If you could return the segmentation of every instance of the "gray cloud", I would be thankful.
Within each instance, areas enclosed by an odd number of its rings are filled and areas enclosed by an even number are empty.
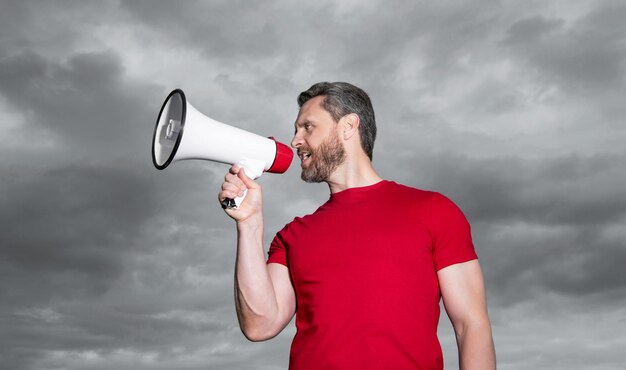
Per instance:
[[[278,28],[285,23],[279,20],[286,11],[275,3],[254,3],[239,7],[225,2],[205,3],[196,1],[185,6],[163,2],[157,3],[146,1],[124,1],[120,4],[133,15],[157,32],[169,43],[191,45],[204,50],[209,58],[232,60],[237,58],[244,59],[261,59],[279,55],[277,51],[282,50],[282,38]],[[263,17],[258,16],[263,13]]]
[[[517,158],[501,158],[482,160],[475,160],[460,156],[443,156],[431,158],[424,166],[423,172],[430,174],[429,179],[424,185],[440,189],[456,196],[476,222],[497,223],[525,222],[546,225],[593,225],[604,224],[625,216],[626,205],[623,201],[626,195],[620,184],[624,176],[623,156],[600,155],[590,157],[573,156],[549,159],[525,160]]]
[[[158,95],[150,91],[150,86],[137,86],[124,78],[124,70],[118,55],[110,50],[96,53],[81,53],[73,55],[66,60],[58,62],[32,52],[22,53],[3,59],[0,63],[0,81],[2,81],[2,93],[12,107],[29,118],[29,125],[21,130],[37,130],[43,128],[54,134],[54,138],[62,153],[72,152],[73,156],[89,156],[95,160],[112,159],[139,153],[139,143],[143,142],[142,151],[150,143],[145,137],[146,125],[136,124],[143,121],[150,122],[155,118],[154,107],[148,105],[144,96],[153,96],[155,101]]]
[[[429,189],[436,189],[451,197],[464,211],[472,223],[475,243],[487,277],[487,283],[499,304],[514,305],[534,299],[536,293],[545,291],[574,296],[596,295],[612,301],[615,291],[625,291],[626,281],[619,273],[619,266],[626,261],[624,240],[614,233],[626,217],[626,195],[621,184],[624,178],[623,156],[568,157],[531,161],[512,158],[476,160],[464,156],[444,156],[416,159],[411,157],[400,161],[400,168],[419,168],[418,173],[428,174],[428,178],[410,179],[415,174],[407,171],[400,181]]]
[[[25,174],[3,181],[2,211],[0,215],[4,229],[2,236],[2,263],[24,272],[17,281],[4,280],[2,284],[6,302],[17,304],[45,302],[52,295],[70,296],[83,293],[88,295],[100,293],[108,288],[111,283],[121,272],[121,262],[126,254],[138,227],[154,209],[150,207],[149,195],[138,190],[149,186],[146,180],[117,168],[91,167],[69,167]],[[22,289],[26,285],[41,293],[37,295],[32,295],[33,290]]]
[[[296,112],[295,95],[319,80],[348,80],[365,88],[374,100],[380,131],[374,163],[383,176],[413,186],[441,191],[459,204],[470,220],[486,279],[500,367],[514,369],[620,368],[624,336],[619,330],[626,282],[619,272],[626,261],[623,226],[626,217],[624,151],[624,5],[611,1],[563,5],[556,3],[515,4],[486,1],[421,3],[394,2],[357,4],[323,2],[294,5],[288,2],[229,3],[124,1],[119,3],[9,1],[0,3],[0,156],[0,325],[1,368],[130,369],[285,369],[293,327],[271,342],[250,344],[239,334],[232,299],[232,276],[235,252],[233,222],[223,215],[214,199],[227,166],[201,162],[176,163],[165,171],[153,170],[148,151],[157,110],[170,88],[183,87],[196,108],[214,118],[265,135],[289,141]],[[266,219],[265,241],[295,216],[311,212],[329,196],[324,185],[302,185],[296,162],[286,175],[263,175]],[[455,338],[442,317],[441,337],[447,365],[455,367]]]
[[[584,18],[566,26],[562,19],[549,19],[539,16],[520,20],[512,25],[504,42],[520,57],[529,61],[529,67],[538,68],[542,71],[541,77],[551,80],[563,89],[595,94],[609,90],[623,89],[625,81],[624,76],[623,53],[622,42],[623,44],[624,25],[618,21],[626,13],[626,8],[621,4],[611,6],[594,11]]]

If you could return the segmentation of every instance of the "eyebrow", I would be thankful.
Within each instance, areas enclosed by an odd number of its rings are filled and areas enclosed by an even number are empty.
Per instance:
[[[314,124],[314,122],[309,119],[306,119],[299,122],[295,122],[294,127],[296,128],[301,127],[307,124]]]

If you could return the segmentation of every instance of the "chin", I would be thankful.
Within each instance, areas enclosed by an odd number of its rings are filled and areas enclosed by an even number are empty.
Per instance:
[[[301,178],[304,182],[309,183],[319,183],[327,181],[325,177],[317,176],[313,176],[307,175],[306,171],[304,169],[301,174]]]

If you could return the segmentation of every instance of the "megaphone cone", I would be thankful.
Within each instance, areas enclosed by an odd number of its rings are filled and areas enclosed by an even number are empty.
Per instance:
[[[204,115],[194,108],[187,100],[183,90],[176,89],[169,94],[162,106],[157,119],[153,135],[152,148],[152,158],[154,166],[160,170],[167,168],[171,163],[179,160],[196,159],[205,160],[229,164],[236,164],[242,167],[248,177],[255,179],[261,176],[263,172],[284,173],[289,167],[293,158],[293,151],[288,146],[273,139],[265,137],[222,123]]]

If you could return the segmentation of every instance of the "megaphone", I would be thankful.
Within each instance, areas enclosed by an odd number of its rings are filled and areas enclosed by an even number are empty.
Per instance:
[[[160,109],[153,135],[152,152],[153,165],[160,170],[167,168],[172,162],[191,159],[207,160],[231,165],[235,164],[242,167],[248,177],[255,179],[261,176],[263,172],[278,173],[284,173],[289,167],[293,158],[293,152],[290,147],[271,138],[267,138],[217,121],[201,113],[188,102],[183,91],[179,89],[175,89],[168,95]],[[235,208],[239,206],[246,195],[233,199],[226,199],[221,205],[226,208]]]

